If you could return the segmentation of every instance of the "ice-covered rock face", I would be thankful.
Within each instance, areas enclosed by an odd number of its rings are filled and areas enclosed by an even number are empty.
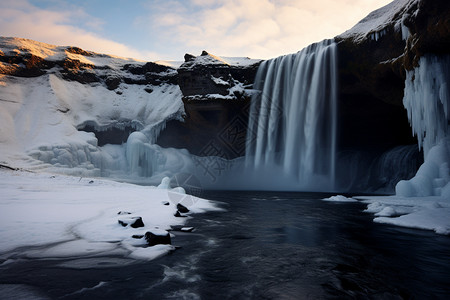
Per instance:
[[[396,195],[407,196],[443,196],[450,199],[450,129],[450,56],[439,57],[430,55],[426,55],[420,59],[418,68],[408,72],[405,87],[404,105],[407,110],[413,133],[418,136],[419,147],[423,147],[425,155],[425,162],[418,171],[415,177],[408,181],[400,181],[396,187]]]

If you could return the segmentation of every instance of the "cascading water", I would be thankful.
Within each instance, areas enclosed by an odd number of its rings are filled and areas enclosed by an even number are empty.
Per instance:
[[[322,190],[327,189],[333,189],[334,185],[336,152],[337,96],[337,48],[334,40],[325,40],[319,43],[313,44],[298,53],[284,56],[264,62],[259,67],[255,80],[254,89],[261,91],[252,98],[248,128],[246,147],[246,165],[260,171],[269,171],[276,167],[281,167],[283,174],[289,176],[294,176],[302,187],[309,187],[320,186]]]

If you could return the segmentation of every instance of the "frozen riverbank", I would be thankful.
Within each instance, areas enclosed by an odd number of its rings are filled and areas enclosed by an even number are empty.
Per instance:
[[[205,211],[218,209],[213,202],[165,189],[127,184],[106,180],[8,170],[0,168],[0,188],[2,192],[0,198],[0,251],[0,258],[6,262],[9,255],[20,252],[29,257],[53,257],[90,256],[110,254],[116,254],[139,259],[153,259],[175,249],[172,245],[158,245],[151,247],[146,245],[145,239],[136,239],[131,236],[143,235],[148,231],[166,231],[172,225],[183,225],[189,217],[185,218],[175,217],[178,203],[183,203],[189,207],[190,213],[200,213]],[[129,218],[142,217],[144,227],[136,228],[120,225],[118,219]],[[36,252],[31,246],[46,245],[55,245]]]

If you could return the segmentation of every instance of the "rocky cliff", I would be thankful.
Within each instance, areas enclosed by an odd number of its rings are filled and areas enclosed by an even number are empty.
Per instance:
[[[230,159],[245,155],[245,144],[250,100],[253,92],[252,88],[253,82],[260,60],[245,58],[222,58],[204,51],[197,57],[189,54],[185,54],[185,61],[178,69],[178,82],[183,95],[183,100],[185,112],[184,122],[174,121],[167,124],[167,128],[162,133],[157,142],[160,146],[168,147],[187,148],[191,153],[202,156],[217,156]]]
[[[415,142],[411,136],[405,109],[402,102],[406,76],[406,71],[416,67],[420,57],[426,54],[445,55],[450,53],[450,2],[443,0],[424,0],[418,1],[398,0],[370,14],[349,31],[337,37],[339,53],[340,113],[342,122],[340,127],[341,133],[341,146],[346,147],[353,147],[364,144],[370,147],[381,145],[388,147],[401,144],[410,144]]]
[[[345,33],[335,38],[338,43],[339,57],[339,139],[338,137],[340,151],[358,151],[375,158],[375,162],[381,158],[380,154],[400,145],[417,144],[417,139],[413,135],[403,103],[406,76],[406,72],[418,66],[419,59],[425,55],[445,56],[450,54],[450,2],[443,0],[397,0],[382,8],[373,12]],[[415,169],[420,166],[422,158],[417,154],[410,154],[410,160],[415,156]]]

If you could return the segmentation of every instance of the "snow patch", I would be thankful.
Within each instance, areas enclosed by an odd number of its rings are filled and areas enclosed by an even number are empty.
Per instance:
[[[336,202],[357,202],[357,200],[352,198],[349,198],[341,195],[337,195],[335,196],[330,196],[332,197],[322,199],[323,201]]]

